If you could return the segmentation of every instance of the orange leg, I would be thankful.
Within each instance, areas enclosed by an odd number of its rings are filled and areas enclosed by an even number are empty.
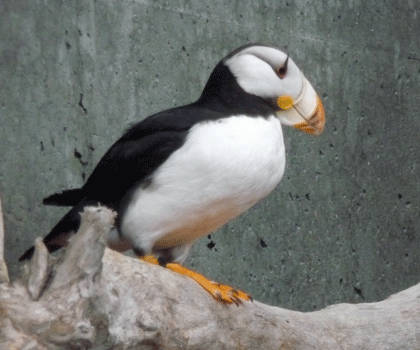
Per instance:
[[[243,300],[248,301],[252,300],[251,296],[243,292],[235,290],[231,287],[224,285],[218,284],[210,281],[202,275],[186,268],[177,263],[169,263],[164,266],[167,268],[178,273],[185,275],[191,278],[204,288],[216,300],[226,304],[230,304],[234,303],[237,305],[241,304]],[[141,257],[141,259],[147,262],[154,264],[158,264],[158,260],[153,256],[149,255]]]

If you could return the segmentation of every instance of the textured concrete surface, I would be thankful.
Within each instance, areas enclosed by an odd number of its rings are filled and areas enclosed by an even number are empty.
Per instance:
[[[5,212],[6,256],[13,277],[18,271],[17,257],[39,236],[47,233],[65,211],[61,208],[42,207],[41,198],[60,190],[81,186],[101,156],[130,124],[158,111],[190,102],[198,97],[214,65],[232,49],[249,42],[264,42],[288,51],[322,97],[327,115],[326,132],[316,138],[285,128],[288,162],[283,182],[268,198],[237,220],[197,243],[187,263],[217,281],[230,283],[251,293],[256,300],[297,310],[313,310],[338,302],[359,302],[379,300],[420,281],[420,190],[420,155],[419,150],[420,114],[420,7],[416,0],[367,3],[358,0],[346,1],[212,1],[208,2],[135,0],[131,1],[0,1],[0,191]]]

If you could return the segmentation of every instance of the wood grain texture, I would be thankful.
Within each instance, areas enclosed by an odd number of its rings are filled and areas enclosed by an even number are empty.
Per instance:
[[[37,298],[31,297],[25,284],[31,279],[27,277],[10,285],[5,283],[0,286],[0,349],[11,349],[280,349],[284,350],[311,349],[376,349],[387,350],[420,348],[420,284],[394,295],[382,302],[355,305],[343,304],[331,306],[321,311],[306,313],[292,311],[270,306],[257,302],[246,302],[239,306],[222,304],[214,300],[192,280],[161,267],[125,256],[105,248],[101,237],[111,227],[114,217],[112,212],[103,208],[89,208],[84,212],[80,231],[72,240],[67,250],[57,258],[48,258],[48,264],[33,264],[28,273],[41,276],[36,285]],[[43,255],[42,241],[38,241],[36,247]],[[45,272],[36,272],[36,265]],[[47,272],[48,278],[43,277]]]

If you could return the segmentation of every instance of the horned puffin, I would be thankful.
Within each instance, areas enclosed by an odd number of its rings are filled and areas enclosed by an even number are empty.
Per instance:
[[[191,104],[163,111],[148,117],[130,128],[112,145],[99,162],[83,187],[52,195],[44,199],[43,204],[72,207],[43,240],[50,252],[60,249],[79,228],[82,212],[85,207],[100,204],[117,212],[115,227],[108,233],[107,242],[110,248],[120,251],[133,250],[137,256],[190,276],[203,286],[213,297],[225,303],[235,303],[251,299],[248,295],[226,286],[217,285],[181,266],[193,244],[200,237],[210,233],[247,210],[271,192],[279,183],[283,175],[286,161],[282,125],[291,126],[310,134],[321,134],[325,123],[324,108],[316,92],[301,71],[289,56],[276,48],[260,44],[251,44],[240,47],[229,54],[216,65],[198,100]],[[20,261],[31,258],[34,246],[21,256]]]

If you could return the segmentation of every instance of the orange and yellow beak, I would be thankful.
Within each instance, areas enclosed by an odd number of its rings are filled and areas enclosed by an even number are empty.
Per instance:
[[[277,115],[283,124],[293,126],[307,133],[317,135],[321,134],[325,125],[325,114],[322,102],[311,85],[306,78],[302,76],[303,82],[303,88],[299,97],[295,100],[289,96],[280,96],[277,100],[277,104],[279,108]]]

